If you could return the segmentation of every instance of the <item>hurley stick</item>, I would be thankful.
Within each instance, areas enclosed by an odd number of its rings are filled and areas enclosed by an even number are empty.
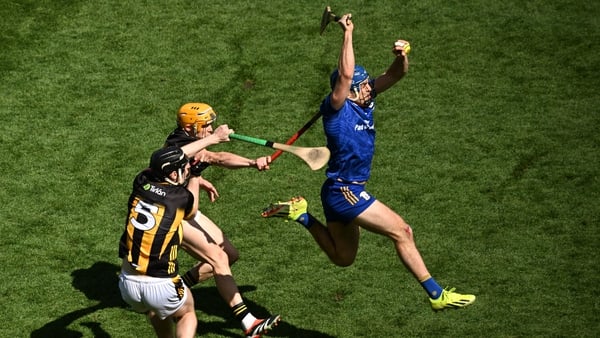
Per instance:
[[[286,145],[290,145],[292,144],[307,130],[320,118],[321,114],[320,112],[317,112],[308,122],[293,135],[285,142]],[[282,154],[282,150],[276,150],[271,156],[271,162],[272,162],[278,157]]]
[[[313,170],[317,170],[326,165],[330,157],[330,150],[326,147],[301,147],[283,144],[248,136],[233,133],[228,135],[231,139],[235,139],[280,150],[291,153],[302,159]]]

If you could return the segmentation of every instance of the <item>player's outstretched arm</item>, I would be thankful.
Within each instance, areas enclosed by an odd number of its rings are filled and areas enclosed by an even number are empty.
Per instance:
[[[395,56],[394,60],[385,73],[376,78],[375,83],[375,90],[378,94],[383,92],[391,87],[404,77],[408,70],[409,63],[407,55],[410,50],[410,45],[408,41],[399,39],[394,44],[392,51]]]
[[[200,161],[230,169],[249,168],[255,168],[261,171],[270,169],[269,165],[271,162],[271,157],[269,156],[260,157],[256,159],[252,159],[228,152],[215,152],[205,151],[200,153],[195,157],[200,160]]]
[[[203,149],[216,144],[229,141],[229,135],[235,131],[227,126],[229,125],[220,125],[220,126],[214,130],[213,134],[206,137],[193,142],[181,147],[184,152],[188,157],[192,157],[198,152]]]

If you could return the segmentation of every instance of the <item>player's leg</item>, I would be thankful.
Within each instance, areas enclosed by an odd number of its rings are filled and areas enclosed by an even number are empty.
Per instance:
[[[315,241],[332,262],[338,266],[344,267],[349,266],[353,263],[356,257],[358,249],[360,234],[360,230],[358,226],[351,224],[345,224],[341,222],[328,222],[326,227],[321,222],[317,221],[308,229]]]
[[[154,311],[150,311],[148,314],[149,320],[158,338],[174,338],[173,320],[170,318],[160,319],[158,315]]]
[[[158,338],[169,338],[174,337],[173,322],[177,323],[175,330],[177,338],[190,337],[195,337],[197,325],[197,318],[195,313],[194,302],[193,298],[189,289],[185,288],[186,297],[179,305],[178,309],[169,316],[162,318],[160,316],[157,312],[151,311],[147,314]],[[174,299],[172,295],[167,299]]]
[[[432,308],[437,311],[447,309],[464,307],[472,303],[476,300],[474,295],[455,293],[454,289],[444,290],[430,274],[416,245],[411,227],[405,222],[403,218],[380,201],[376,201],[358,216],[352,223],[368,230],[386,236],[393,241],[397,253],[402,262],[418,281],[427,293],[430,299]]]
[[[259,319],[254,316],[245,304],[233,277],[228,262],[228,257],[224,250],[213,241],[209,241],[204,231],[184,221],[183,229],[184,238],[182,242],[182,247],[194,257],[207,263],[213,267],[215,283],[221,296],[231,309],[235,317],[240,321],[243,332],[265,332],[275,326],[279,320],[279,316],[277,315],[264,319]]]
[[[308,230],[321,249],[333,263],[339,266],[348,266],[352,264],[357,254],[359,238],[359,229],[357,226],[348,224],[341,222],[329,221],[326,226],[308,212],[308,202],[302,196],[297,196],[288,201],[273,203],[263,210],[261,214],[264,217],[282,217],[286,219],[300,223]]]
[[[119,278],[119,287],[123,300],[130,305],[134,311],[147,314],[149,320],[158,338],[170,338],[174,337],[172,320],[168,318],[161,319],[155,310],[153,310],[153,305],[157,303],[163,306],[164,300],[159,297],[163,297],[162,290],[155,291],[153,283],[146,283],[152,278],[144,276],[140,277],[131,267],[126,261],[124,261]],[[155,296],[148,301],[146,294]],[[168,288],[168,292],[173,292],[172,288]],[[168,297],[169,293],[163,296]]]
[[[197,325],[198,321],[194,310],[187,312],[177,320],[176,327],[176,334],[177,338],[191,338],[196,337],[196,333]]]
[[[177,337],[195,337],[197,322],[194,306],[194,300],[189,289],[184,286],[180,276],[172,278],[160,278],[144,279],[142,287],[143,301],[151,310],[148,314],[151,323],[158,337],[164,338],[173,337],[173,322],[177,322],[175,331]]]
[[[193,220],[186,222],[202,231],[206,237],[208,242],[219,245],[223,251],[227,254],[229,265],[232,265],[239,257],[239,253],[237,250],[216,224],[206,216],[199,212],[198,212]],[[214,273],[212,265],[204,261],[200,260],[197,264],[185,273],[183,275],[187,285],[191,287],[198,283],[202,282],[213,277]]]
[[[378,200],[376,201],[353,220],[353,224],[365,228],[365,229],[385,236],[391,239],[393,242],[397,253],[402,262],[406,267],[418,280],[430,274],[416,246],[412,232],[412,230],[402,217]]]
[[[326,227],[321,222],[311,221],[312,216],[307,212],[309,229],[310,233],[330,259],[338,266],[349,266],[354,262],[358,249],[360,234],[360,227],[352,221],[371,205],[376,199],[365,191],[365,185],[360,183],[348,183],[337,180],[328,179],[323,184],[321,188],[321,202],[326,220]]]
[[[239,258],[239,253],[238,251],[219,227],[210,219],[205,215],[199,212],[198,212],[194,220],[202,229],[206,232],[210,239],[219,245],[226,252],[229,259],[230,265],[236,262]]]
[[[176,334],[178,338],[189,337],[196,337],[197,319],[195,311],[194,302],[190,289],[189,290],[186,286],[185,291],[187,295],[187,298],[183,306],[172,316],[176,322]]]
[[[359,227],[350,223],[353,219],[372,203],[371,199],[359,198],[365,187],[361,185],[346,185],[328,179],[324,184],[321,191],[321,198],[323,209],[327,219],[327,225],[325,225],[308,212],[308,203],[302,196],[295,197],[288,201],[273,203],[261,212],[262,217],[280,217],[300,223],[308,230],[321,249],[333,263],[339,266],[350,266],[354,261],[358,250],[359,236]]]
[[[220,246],[208,239],[205,232],[191,225],[187,222],[183,222],[183,234],[182,248],[193,257],[208,264],[213,268],[216,284],[219,291],[224,300],[231,306],[236,304],[241,301],[241,296],[232,275],[227,254]],[[184,280],[187,286],[188,278],[184,276]]]

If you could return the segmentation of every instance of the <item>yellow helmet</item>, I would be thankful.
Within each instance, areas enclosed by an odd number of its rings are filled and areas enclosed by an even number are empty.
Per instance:
[[[177,116],[177,121],[180,126],[184,126],[189,124],[193,125],[195,132],[213,123],[216,119],[216,113],[210,105],[203,103],[186,103],[180,107]]]

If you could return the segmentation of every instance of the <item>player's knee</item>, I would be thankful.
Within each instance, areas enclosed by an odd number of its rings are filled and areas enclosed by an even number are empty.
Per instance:
[[[352,265],[355,260],[356,254],[352,255],[353,254],[339,254],[339,253],[334,257],[330,257],[332,262],[336,265],[340,267],[347,267]]]
[[[217,273],[221,272],[222,271],[228,271],[230,263],[228,254],[225,251],[221,250],[215,250],[217,251],[213,252],[211,256],[212,260],[211,265],[213,266],[213,270]]]
[[[352,265],[354,260],[352,260],[338,259],[334,261],[335,262],[333,263],[339,267],[348,267]]]
[[[390,235],[389,237],[395,242],[398,242],[413,241],[413,237],[412,228],[406,223],[402,221],[398,223],[398,224]]]

